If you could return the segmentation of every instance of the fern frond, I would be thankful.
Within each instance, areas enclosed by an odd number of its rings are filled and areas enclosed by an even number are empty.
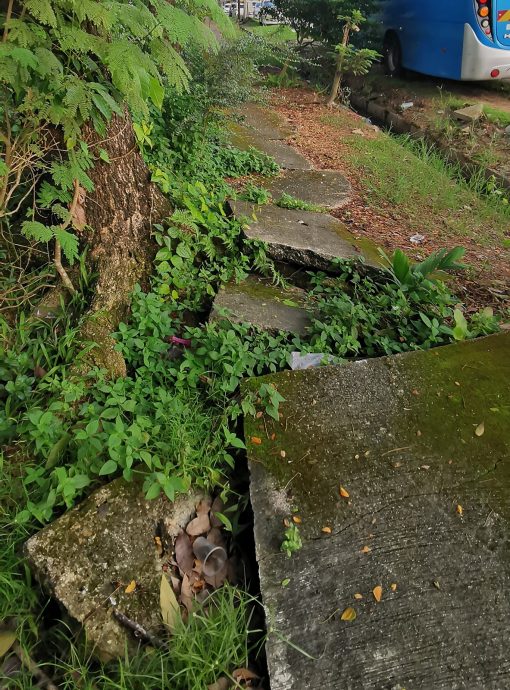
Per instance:
[[[45,42],[47,38],[47,34],[44,28],[36,23],[24,21],[20,19],[15,18],[8,21],[6,27],[8,31],[9,42],[14,43],[22,47],[32,47]]]
[[[166,41],[162,39],[153,39],[150,44],[150,48],[151,54],[154,60],[166,77],[170,85],[180,92],[185,91],[188,87],[189,81],[191,78],[191,74],[182,56]]]
[[[53,237],[53,233],[50,227],[36,221],[25,221],[22,223],[21,230],[22,234],[29,239],[32,239],[38,242],[49,242]]]
[[[57,226],[52,227],[54,237],[60,244],[63,252],[70,264],[73,264],[78,255],[79,249],[79,245],[77,237],[73,234],[62,228]]]
[[[27,12],[43,24],[53,27],[57,27],[57,17],[52,7],[52,3],[48,0],[25,0],[24,7]]]

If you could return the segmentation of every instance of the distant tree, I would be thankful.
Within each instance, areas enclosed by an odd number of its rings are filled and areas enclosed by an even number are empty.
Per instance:
[[[342,38],[342,27],[338,20],[338,16],[351,16],[353,12],[357,10],[367,17],[373,12],[376,6],[376,0],[273,0],[275,6],[274,15],[282,21],[284,20],[296,31],[298,44],[302,44],[308,38],[336,46]]]
[[[329,106],[333,105],[340,89],[343,75],[347,72],[351,72],[355,75],[366,74],[374,61],[380,56],[377,51],[366,48],[357,48],[350,44],[351,33],[360,31],[360,25],[367,20],[360,11],[354,10],[350,15],[340,16],[338,18],[343,24],[341,41],[335,48],[337,54],[335,72],[332,86],[327,104]]]

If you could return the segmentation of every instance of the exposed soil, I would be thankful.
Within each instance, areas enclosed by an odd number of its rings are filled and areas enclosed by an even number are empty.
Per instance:
[[[451,248],[460,245],[466,248],[466,261],[470,266],[470,270],[454,275],[453,287],[470,312],[489,305],[502,312],[510,303],[510,265],[508,248],[501,247],[501,238],[492,237],[490,227],[483,242],[477,242],[475,238],[446,232],[441,218],[427,218],[425,240],[418,247],[409,240],[416,231],[417,218],[412,218],[404,207],[379,201],[376,208],[369,201],[369,193],[363,181],[363,170],[353,163],[349,140],[355,130],[362,130],[364,137],[373,138],[381,136],[378,128],[368,125],[361,116],[346,109],[341,110],[342,117],[332,125],[323,121],[324,116],[331,116],[331,111],[314,91],[304,89],[278,89],[272,93],[272,106],[290,121],[296,131],[290,142],[308,158],[319,169],[334,169],[343,172],[350,181],[353,188],[352,202],[332,214],[346,223],[356,237],[369,237],[389,252],[399,247],[414,258],[419,259],[435,250],[445,247]]]

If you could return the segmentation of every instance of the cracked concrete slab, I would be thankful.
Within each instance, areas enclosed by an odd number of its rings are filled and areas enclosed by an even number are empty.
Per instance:
[[[227,285],[219,291],[214,301],[211,320],[218,320],[225,318],[236,323],[249,323],[263,330],[275,333],[279,331],[283,331],[303,336],[310,323],[310,318],[305,308],[306,293],[301,289],[290,286],[286,289],[272,285],[269,280],[251,275],[243,282],[236,284],[232,283]],[[222,315],[223,310],[227,310],[227,317]]]
[[[232,125],[230,128],[231,133],[230,140],[232,145],[242,150],[246,150],[254,148],[272,157],[281,168],[291,170],[308,170],[312,169],[312,164],[301,154],[294,148],[282,140],[269,138],[267,135],[261,133],[257,130],[240,125]]]
[[[326,209],[332,209],[340,207],[348,203],[351,197],[351,186],[347,179],[338,171],[330,170],[289,170],[284,175],[268,180],[266,186],[276,202],[285,194]]]
[[[34,535],[26,543],[24,549],[27,560],[34,574],[44,588],[52,594],[71,616],[83,624],[89,644],[97,655],[105,659],[124,655],[127,648],[134,653],[138,646],[134,638],[113,617],[110,596],[114,591],[117,609],[152,633],[158,633],[161,627],[161,617],[159,601],[163,562],[156,548],[154,539],[157,534],[165,545],[171,545],[181,530],[187,525],[204,494],[198,491],[178,497],[172,504],[163,494],[153,500],[146,500],[140,481],[126,482],[120,478],[98,489],[82,502]],[[138,586],[133,594],[125,593],[125,586],[134,579]]]
[[[255,206],[247,202],[235,201],[229,202],[236,217],[247,219],[243,231],[248,238],[264,241],[267,245],[267,254],[275,260],[293,263],[309,268],[325,270],[330,269],[332,260],[336,258],[364,260],[369,266],[380,267],[381,259],[375,245],[369,241],[358,241],[341,221],[328,214],[284,209],[272,205],[262,206]]]
[[[238,110],[238,114],[243,118],[243,123],[245,127],[256,131],[259,135],[271,140],[284,140],[292,136],[292,128],[288,122],[278,113],[265,107],[262,105],[250,102],[245,104]]]
[[[274,384],[286,401],[280,405],[280,420],[246,418],[245,429],[251,472],[251,496],[255,519],[255,534],[263,600],[270,630],[267,647],[272,690],[394,689],[497,690],[510,686],[508,643],[510,625],[510,332],[432,350],[252,379],[245,384],[244,390],[258,389],[261,382]],[[282,522],[296,517],[304,546],[289,559],[280,549],[285,528]],[[341,613],[354,608],[356,620],[341,620]],[[378,603],[372,590],[380,585],[383,595]]]

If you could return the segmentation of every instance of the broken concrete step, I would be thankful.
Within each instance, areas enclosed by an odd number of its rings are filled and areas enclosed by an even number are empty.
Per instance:
[[[125,655],[126,644],[136,652],[137,645],[131,635],[114,619],[108,598],[116,587],[111,583],[137,583],[136,594],[126,594],[124,586],[114,594],[118,609],[147,630],[154,633],[161,627],[160,590],[163,563],[156,548],[154,539],[157,534],[165,540],[174,540],[182,529],[187,525],[203,495],[199,493],[178,497],[173,504],[164,496],[148,501],[144,498],[141,482],[134,481],[128,484],[121,477],[95,491],[84,501],[30,538],[25,545],[25,554],[29,564],[37,579],[67,610],[72,617],[83,623],[88,640],[99,657],[108,658]]]
[[[331,261],[336,258],[364,260],[370,266],[380,267],[380,259],[376,246],[367,241],[361,242],[355,239],[342,222],[327,214],[283,209],[272,205],[262,206],[254,206],[250,203],[232,200],[231,205],[233,212],[237,218],[248,219],[243,231],[248,238],[266,242],[268,255],[275,260],[292,263],[310,268],[328,270],[331,266]]]
[[[308,203],[328,209],[338,208],[348,203],[351,197],[351,186],[347,179],[338,171],[328,170],[289,170],[282,176],[269,180],[266,186],[276,202],[284,193]]]
[[[471,123],[475,122],[481,118],[484,112],[483,108],[483,104],[479,103],[455,110],[454,114],[457,119],[463,122]]]
[[[437,349],[297,372],[288,372],[247,381],[244,390],[258,389],[262,382],[274,384],[286,401],[279,406],[280,420],[245,418],[245,432],[249,453],[256,546],[262,594],[270,631],[266,645],[272,690],[323,690],[392,688],[478,690],[509,688],[508,642],[510,631],[510,571],[509,566],[510,496],[510,332]],[[280,549],[284,534],[283,519],[292,520],[298,520],[303,545],[289,559]],[[258,446],[248,441],[254,437],[263,441]]]
[[[238,114],[243,118],[243,123],[246,128],[256,131],[258,135],[271,140],[284,140],[292,136],[292,129],[288,122],[278,113],[255,103],[246,103],[238,110]]]
[[[240,125],[233,125],[230,127],[231,133],[230,140],[232,145],[242,150],[247,150],[250,148],[254,148],[272,157],[277,162],[280,167],[290,170],[310,170],[312,167],[311,163],[302,155],[297,152],[293,147],[280,140],[273,140],[255,130],[250,129]]]
[[[299,288],[291,287],[285,289],[272,285],[269,280],[250,275],[246,280],[238,284],[228,284],[218,292],[213,305],[211,320],[218,320],[226,318],[235,323],[248,323],[261,329],[274,333],[281,331],[292,333],[302,336],[306,335],[306,329],[310,322],[309,316],[305,308],[305,292]],[[222,314],[222,310],[229,310],[226,317]]]

